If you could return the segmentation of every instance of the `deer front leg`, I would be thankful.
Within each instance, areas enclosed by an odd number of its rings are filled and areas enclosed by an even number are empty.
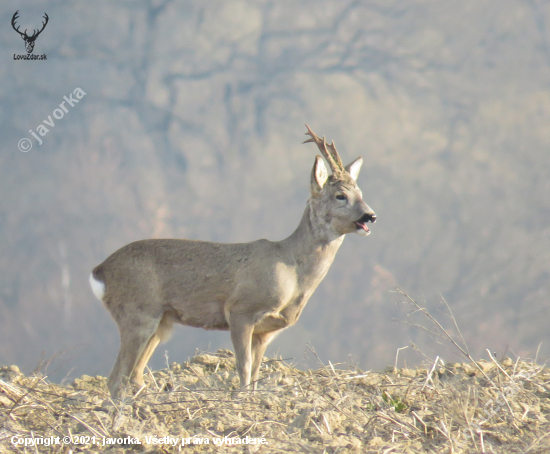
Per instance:
[[[279,331],[272,331],[274,332],[260,333],[254,333],[252,337],[252,361],[251,378],[254,391],[257,387],[257,381],[259,376],[259,372],[261,364],[266,348]]]
[[[236,358],[236,368],[240,378],[241,388],[245,388],[250,385],[252,365],[252,350],[251,346],[252,342],[253,325],[247,317],[232,314],[230,318],[230,327],[231,337],[235,352]]]

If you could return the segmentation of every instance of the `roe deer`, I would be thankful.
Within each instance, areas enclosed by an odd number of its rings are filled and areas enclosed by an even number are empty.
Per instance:
[[[275,242],[263,239],[249,243],[227,244],[178,239],[152,239],[133,242],[119,249],[93,270],[90,280],[93,292],[105,305],[118,325],[121,344],[117,359],[107,381],[112,397],[119,396],[123,380],[130,379],[138,385],[143,385],[143,371],[157,345],[168,338],[174,322],[207,329],[229,330],[236,355],[236,366],[242,388],[255,387],[265,349],[277,333],[296,322],[310,297],[326,274],[346,233],[370,234],[367,222],[375,222],[377,216],[364,201],[356,182],[362,163],[362,156],[344,168],[333,141],[329,146],[306,125],[310,138],[304,142],[315,142],[332,170],[330,177],[321,156],[316,156],[311,175],[311,194],[299,226],[287,239]]]

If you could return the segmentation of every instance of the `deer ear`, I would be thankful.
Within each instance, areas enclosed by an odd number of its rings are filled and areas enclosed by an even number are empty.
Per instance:
[[[360,156],[355,160],[347,166],[346,165],[345,169],[350,175],[354,181],[357,181],[358,176],[362,165],[363,163],[363,158]]]
[[[313,195],[319,193],[324,186],[328,178],[328,172],[326,167],[321,157],[320,156],[316,156],[314,165],[312,170],[311,179],[311,191]]]

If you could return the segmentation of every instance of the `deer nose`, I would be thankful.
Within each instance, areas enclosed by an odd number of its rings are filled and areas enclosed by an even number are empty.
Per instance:
[[[377,218],[376,214],[374,213],[365,213],[359,220],[359,222],[363,222],[366,223],[370,221],[370,222],[375,223]]]

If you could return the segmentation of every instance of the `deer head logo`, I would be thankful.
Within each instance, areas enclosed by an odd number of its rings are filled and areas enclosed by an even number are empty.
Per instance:
[[[43,22],[42,27],[39,31],[33,30],[33,34],[30,36],[27,35],[27,29],[23,33],[19,31],[19,27],[16,28],[15,23],[18,17],[18,10],[13,16],[11,23],[14,30],[20,34],[22,38],[25,42],[26,49],[29,54],[33,52],[34,45],[37,38],[44,29],[49,19],[46,13],[44,15],[45,22]]]

